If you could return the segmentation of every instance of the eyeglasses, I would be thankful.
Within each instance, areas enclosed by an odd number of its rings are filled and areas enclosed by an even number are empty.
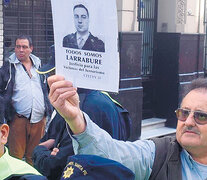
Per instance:
[[[176,115],[178,119],[179,120],[184,122],[187,119],[191,112],[193,112],[193,116],[196,123],[202,125],[207,124],[207,113],[199,111],[193,111],[185,109],[179,108],[176,110],[175,111]]]
[[[20,48],[24,49],[28,49],[29,47],[25,45],[21,46],[22,45],[16,45],[15,47],[18,49],[22,49]]]

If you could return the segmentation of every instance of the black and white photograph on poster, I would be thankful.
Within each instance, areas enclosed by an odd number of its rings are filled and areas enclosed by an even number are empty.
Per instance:
[[[55,48],[56,70],[56,74],[63,75],[68,80],[73,82],[74,86],[82,88],[102,90],[112,92],[118,92],[119,86],[119,63],[118,40],[118,33],[116,1],[117,0],[60,0],[62,1],[55,0],[51,0],[52,6],[53,22],[54,32]]]

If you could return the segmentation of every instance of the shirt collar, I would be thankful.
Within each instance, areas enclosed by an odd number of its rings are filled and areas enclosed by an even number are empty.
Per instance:
[[[8,150],[6,146],[4,146],[4,153],[1,157],[1,158],[6,157],[9,155],[8,152]]]
[[[30,55],[30,59],[32,62],[33,66],[37,69],[38,69],[38,67],[37,63],[33,60],[31,56]],[[21,63],[17,57],[16,57],[14,61],[15,64],[21,64]]]
[[[79,38],[83,38],[83,39],[85,42],[88,38],[90,34],[89,32],[86,34],[82,36],[83,35],[80,35],[77,31],[77,40],[79,40]]]
[[[32,62],[34,67],[37,69],[39,68],[41,62],[40,61],[35,55],[31,54],[30,55],[30,59]],[[10,57],[10,61],[9,59],[10,63],[19,64],[20,64],[20,62],[16,56],[14,52]]]
[[[190,155],[184,148],[182,152],[183,154],[191,169],[193,169],[194,166],[193,165],[194,160],[193,159],[191,155]]]

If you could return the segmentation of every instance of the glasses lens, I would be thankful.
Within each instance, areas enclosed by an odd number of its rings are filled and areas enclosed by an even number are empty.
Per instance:
[[[181,109],[177,109],[176,111],[176,115],[179,121],[180,120],[181,121],[185,121],[189,115],[189,111],[187,110]]]
[[[199,124],[206,124],[207,122],[207,114],[202,112],[194,112],[195,121]]]

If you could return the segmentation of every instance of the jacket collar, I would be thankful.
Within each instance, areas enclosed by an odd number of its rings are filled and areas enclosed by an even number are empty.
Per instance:
[[[41,60],[36,56],[32,54],[30,54],[30,58],[35,68],[38,69],[39,68],[41,64]],[[17,59],[17,58],[14,52],[9,58],[9,62],[13,64],[17,64],[21,62]]]

